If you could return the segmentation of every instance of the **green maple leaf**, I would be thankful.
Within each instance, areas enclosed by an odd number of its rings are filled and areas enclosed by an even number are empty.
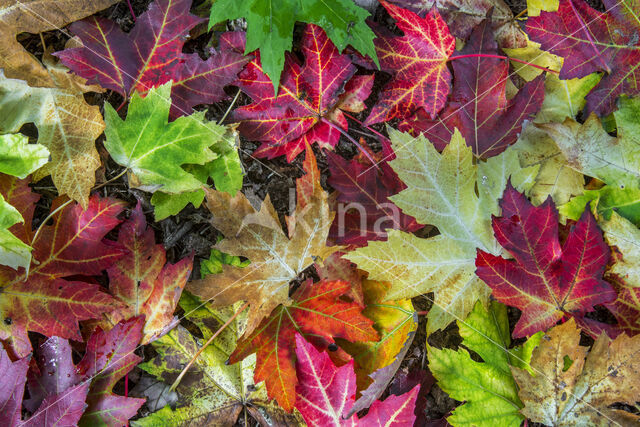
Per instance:
[[[387,241],[369,242],[368,246],[349,253],[345,257],[370,274],[370,279],[392,282],[392,286],[387,295],[388,300],[410,298],[434,291],[434,306],[428,314],[428,333],[445,327],[457,316],[466,316],[478,299],[487,300],[490,294],[489,288],[475,275],[475,256],[478,248],[498,255],[502,250],[493,236],[491,225],[491,214],[498,214],[498,202],[509,178],[516,188],[525,191],[532,187],[539,167],[521,168],[516,153],[511,149],[478,164],[474,164],[472,151],[457,130],[441,155],[427,139],[421,136],[417,139],[389,128],[389,132],[397,158],[389,163],[408,188],[391,198],[396,205],[419,222],[436,226],[441,234],[425,240],[401,231],[390,231]]]
[[[8,134],[6,135],[0,135],[0,172],[23,179],[30,174],[48,162],[49,156],[49,152],[46,147],[40,144],[29,144],[27,136],[19,134]]]
[[[28,138],[20,134],[0,135],[0,173],[24,178],[48,162],[49,152],[42,144],[28,144]],[[15,269],[19,267],[28,268],[31,262],[31,248],[12,234],[8,229],[15,224],[24,221],[19,212],[0,195],[0,264],[9,266]]]
[[[559,212],[566,217],[577,221],[589,202],[595,216],[601,216],[605,219],[610,219],[613,212],[617,212],[621,216],[627,219],[637,226],[640,226],[640,189],[636,188],[626,188],[622,189],[617,186],[605,186],[596,190],[585,190],[583,194],[575,197],[565,204],[559,207]]]
[[[210,27],[223,20],[245,18],[247,22],[247,41],[245,54],[260,48],[261,60],[264,71],[271,79],[276,92],[279,85],[281,73],[284,67],[285,51],[291,51],[294,25],[296,21],[316,24],[323,28],[340,52],[349,44],[363,54],[369,56],[379,65],[373,41],[375,35],[365,22],[370,13],[354,4],[353,0],[248,0],[244,1],[230,0],[217,0],[211,8]]]
[[[137,93],[132,97],[126,119],[122,120],[109,104],[105,104],[106,139],[105,146],[114,160],[119,164],[129,169],[134,175],[133,184],[145,190],[154,191],[158,190],[170,194],[177,194],[201,189],[203,181],[187,170],[189,165],[203,165],[209,176],[213,176],[215,183],[233,187],[218,177],[218,167],[221,158],[229,157],[229,162],[238,157],[236,149],[234,132],[225,127],[206,120],[202,111],[168,122],[169,115],[171,83],[162,86],[152,90],[142,99]],[[228,177],[237,189],[241,183],[241,172],[234,171],[233,175]],[[174,203],[169,210],[176,209]]]
[[[286,420],[296,426],[296,415],[287,414],[274,403],[268,401],[264,383],[254,384],[253,377],[256,360],[255,354],[235,364],[225,365],[243,331],[247,316],[246,312],[238,315],[200,355],[193,364],[177,387],[180,398],[175,408],[167,406],[144,418],[132,422],[132,426],[161,426],[214,425],[234,425],[243,410],[259,421],[269,419],[282,422]],[[202,334],[202,338],[197,338],[182,326],[178,326],[169,333],[151,344],[159,355],[150,361],[142,364],[140,368],[162,381],[170,384],[175,380],[186,364],[192,360],[205,342],[239,309],[242,303],[227,307],[214,309],[202,304],[200,299],[184,291],[179,305],[187,313],[185,317],[196,325]]]
[[[542,332],[535,334],[520,347],[510,349],[510,334],[506,306],[492,300],[487,310],[479,301],[464,322],[458,321],[459,332],[463,339],[461,348],[457,351],[449,349],[438,349],[428,346],[429,369],[437,380],[439,386],[453,398],[466,403],[456,408],[447,421],[454,426],[519,426],[524,418],[519,411],[524,406],[518,396],[518,389],[510,369],[511,366],[529,370],[533,350],[539,343],[543,336]],[[466,348],[481,356],[483,362],[474,361]]]
[[[614,212],[613,212],[607,221],[603,218],[599,218],[599,224],[604,233],[605,239],[611,248],[615,247],[614,255],[606,274],[615,281],[622,284],[627,287],[640,287],[640,271],[637,266],[640,265],[640,231],[633,223]]]

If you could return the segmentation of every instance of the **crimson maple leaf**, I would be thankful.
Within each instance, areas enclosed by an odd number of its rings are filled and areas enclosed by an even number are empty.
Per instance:
[[[124,425],[136,413],[145,400],[114,395],[110,392],[114,384],[136,365],[142,359],[133,353],[142,335],[144,319],[140,316],[118,324],[108,332],[97,329],[88,340],[86,354],[77,366],[73,364],[71,347],[67,340],[57,337],[50,338],[39,347],[37,362],[29,365],[29,355],[11,364],[4,349],[0,348],[0,369],[10,377],[5,385],[4,379],[0,388],[0,423],[7,426],[72,425]],[[25,421],[21,421],[21,403],[34,414]],[[25,382],[27,378],[30,398],[22,402]]]
[[[527,31],[532,40],[540,43],[542,48],[564,58],[563,66],[560,72],[560,79],[569,79],[583,77],[594,72],[605,72],[604,76],[596,86],[586,97],[586,117],[592,112],[605,116],[616,109],[616,100],[622,93],[632,96],[640,94],[640,39],[637,35],[640,31],[640,20],[638,16],[638,1],[624,1],[604,0],[606,12],[602,13],[592,8],[583,0],[561,0],[557,12],[541,12],[540,16],[529,18],[527,22]]]
[[[382,4],[395,20],[398,28],[404,32],[404,36],[396,36],[378,31],[378,36],[374,41],[382,70],[392,75],[392,80],[385,85],[379,99],[365,121],[366,125],[387,121],[396,118],[405,119],[422,107],[432,118],[444,107],[450,88],[451,75],[446,63],[455,50],[455,38],[449,33],[449,29],[437,10],[433,9],[423,18],[410,11],[381,0]]]
[[[232,82],[249,58],[230,50],[211,51],[212,55],[204,62],[197,53],[187,54],[181,52],[191,29],[205,20],[189,13],[191,0],[158,0],[150,5],[149,10],[139,16],[130,34],[125,34],[115,22],[98,16],[94,16],[72,24],[69,29],[81,39],[83,46],[55,53],[62,63],[90,83],[99,83],[103,88],[111,89],[127,97],[137,91],[144,94],[151,89],[173,80],[171,117],[190,114],[194,105],[218,102],[227,97],[222,87]]]
[[[308,279],[293,293],[291,305],[280,305],[259,326],[252,334],[239,340],[236,348],[228,360],[232,364],[242,360],[253,353],[257,353],[256,367],[254,377],[256,383],[265,381],[269,398],[275,398],[280,406],[291,412],[296,400],[295,389],[297,383],[295,367],[295,333],[299,332],[310,339],[320,348],[326,348],[333,343],[335,338],[342,338],[351,341],[370,341],[378,339],[378,334],[372,326],[373,322],[362,314],[362,307],[354,302],[344,301],[340,298],[350,290],[350,283],[343,281],[321,281],[314,284]]]
[[[319,426],[412,426],[415,420],[414,410],[420,387],[419,385],[399,396],[392,395],[383,401],[375,401],[370,407],[366,415],[359,419],[356,413],[347,419],[342,418],[349,412],[355,401],[356,389],[356,378],[353,361],[338,368],[333,363],[327,353],[318,351],[313,345],[305,340],[302,335],[295,333],[297,362],[296,369],[299,382],[296,388],[297,398],[295,407],[299,410],[308,425]]]
[[[145,314],[145,325],[142,343],[146,344],[163,335],[177,324],[177,319],[172,315],[192,269],[193,255],[184,258],[175,264],[166,264],[166,252],[163,246],[155,243],[155,236],[153,230],[147,227],[147,222],[139,202],[131,214],[131,218],[119,228],[118,242],[128,253],[108,269],[110,293],[123,303],[123,307],[108,314],[109,321],[105,326],[109,328],[121,320]]]
[[[378,162],[376,168],[366,155],[360,153],[350,161],[334,153],[327,153],[327,161],[331,175],[327,181],[337,192],[338,209],[330,230],[329,237],[335,244],[361,246],[372,240],[386,239],[386,230],[389,228],[412,232],[422,227],[414,218],[401,212],[388,198],[402,191],[406,186],[387,162],[393,160],[395,155],[388,143],[383,142],[383,150],[370,156]]]
[[[501,201],[502,217],[493,217],[493,228],[496,239],[515,259],[509,260],[478,250],[476,261],[476,273],[492,290],[493,296],[501,302],[520,309],[522,314],[513,332],[514,337],[530,336],[539,331],[547,330],[566,314],[580,318],[595,305],[610,302],[616,298],[616,293],[609,283],[601,279],[609,257],[609,251],[590,209],[586,209],[579,221],[574,225],[562,247],[558,237],[558,214],[553,202],[549,197],[541,206],[535,207],[509,183]]]
[[[95,318],[117,307],[117,302],[107,294],[102,292],[100,286],[71,276],[87,276],[98,275],[125,254],[123,249],[114,242],[103,241],[104,236],[121,222],[117,217],[124,208],[124,203],[110,198],[101,198],[96,195],[92,196],[85,211],[77,204],[68,205],[53,216],[53,225],[44,225],[37,240],[32,243],[32,220],[35,204],[39,197],[30,191],[28,180],[21,180],[0,174],[0,194],[23,215],[25,223],[15,225],[10,229],[18,238],[33,246],[31,270],[27,273],[23,268],[17,271],[0,265],[0,339],[8,341],[17,357],[23,357],[32,350],[26,331],[33,331],[49,336],[56,336],[82,341],[78,328],[78,321]]]
[[[454,88],[448,105],[435,120],[429,117],[429,113],[421,109],[411,118],[399,124],[401,130],[410,132],[415,135],[423,133],[440,151],[448,144],[456,128],[460,131],[467,143],[478,157],[485,158],[498,155],[517,140],[524,120],[531,118],[541,107],[544,97],[544,76],[539,76],[523,86],[513,99],[506,100],[506,86],[509,79],[509,66],[507,61],[489,57],[463,57],[476,54],[498,55],[497,44],[494,39],[489,20],[484,20],[482,24],[475,28],[468,42],[458,56],[463,58],[453,60],[454,76]]]
[[[248,139],[263,143],[253,154],[259,157],[273,158],[286,154],[287,161],[291,161],[304,150],[306,145],[316,142],[323,148],[333,148],[340,139],[340,128],[347,130],[348,124],[341,110],[359,112],[365,109],[364,101],[370,94],[374,79],[373,75],[352,77],[356,71],[348,56],[340,54],[321,27],[309,23],[302,34],[301,49],[306,61],[302,65],[293,54],[287,53],[277,97],[274,93],[271,81],[263,71],[258,51],[253,53],[255,57],[240,74],[235,84],[255,102],[249,105],[237,108],[231,114],[231,119],[240,123],[239,132]],[[245,41],[243,32],[225,35],[221,39],[221,45],[229,46],[240,52],[244,51]]]

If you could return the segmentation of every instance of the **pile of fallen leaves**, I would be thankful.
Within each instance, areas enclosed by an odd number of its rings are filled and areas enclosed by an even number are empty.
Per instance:
[[[363,2],[348,0],[204,0],[153,0],[138,17],[127,0],[0,0],[0,426],[108,425],[113,426],[259,425],[360,426],[518,426],[527,421],[555,426],[636,425],[640,420],[640,6],[639,0],[605,0],[601,11],[580,0],[529,0],[526,11],[515,17],[503,0],[395,0]],[[301,168],[285,212],[243,186],[246,157],[269,168],[276,161]],[[157,241],[156,224],[186,212],[205,216],[213,246],[204,258],[193,249],[178,257]],[[107,17],[115,6],[131,12],[132,26]],[[434,411],[435,389],[445,401],[445,412]],[[124,181],[126,197],[115,197],[111,185]]]

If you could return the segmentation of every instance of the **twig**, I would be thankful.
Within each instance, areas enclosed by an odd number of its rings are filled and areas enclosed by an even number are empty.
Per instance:
[[[238,90],[236,93],[236,94],[231,103],[225,112],[222,118],[218,121],[218,125],[222,124],[233,107],[239,97],[239,96],[241,92],[239,88]]]
[[[320,118],[322,122],[337,130],[350,141],[356,145],[360,151],[362,151],[365,155],[371,162],[376,169],[379,169],[376,162],[368,151],[364,149],[364,147],[352,137],[342,128],[323,117]]]
[[[207,341],[198,351],[191,360],[185,367],[178,376],[171,386],[170,391],[175,390],[181,380],[193,363],[197,360],[200,355],[226,327],[230,325],[233,320],[250,305],[247,301],[240,309],[219,328]]]

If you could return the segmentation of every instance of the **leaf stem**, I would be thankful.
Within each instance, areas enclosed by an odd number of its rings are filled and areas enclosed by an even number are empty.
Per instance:
[[[448,60],[450,61],[458,59],[467,58],[479,57],[480,58],[494,58],[508,60],[521,63],[538,69],[556,74],[559,74],[559,72],[548,68],[519,59],[500,55],[484,54],[468,54],[462,55],[452,57]]]
[[[337,130],[350,141],[356,145],[360,151],[362,151],[365,155],[371,162],[376,169],[379,169],[377,163],[368,151],[364,149],[364,147],[352,137],[342,128],[323,117],[320,118],[322,122]]]
[[[183,377],[191,366],[197,359],[200,355],[226,327],[228,327],[235,318],[249,306],[249,302],[246,302],[241,308],[218,329],[207,341],[198,351],[191,360],[180,373],[176,379],[170,387],[170,391],[175,390],[178,385]]]
[[[343,111],[343,114],[357,123],[362,127],[368,130],[380,138],[389,141],[389,138],[388,138],[379,132],[367,125],[366,125],[362,122],[353,116]]]
[[[136,17],[130,1],[131,0],[127,0],[127,3],[134,22],[136,22]]]

